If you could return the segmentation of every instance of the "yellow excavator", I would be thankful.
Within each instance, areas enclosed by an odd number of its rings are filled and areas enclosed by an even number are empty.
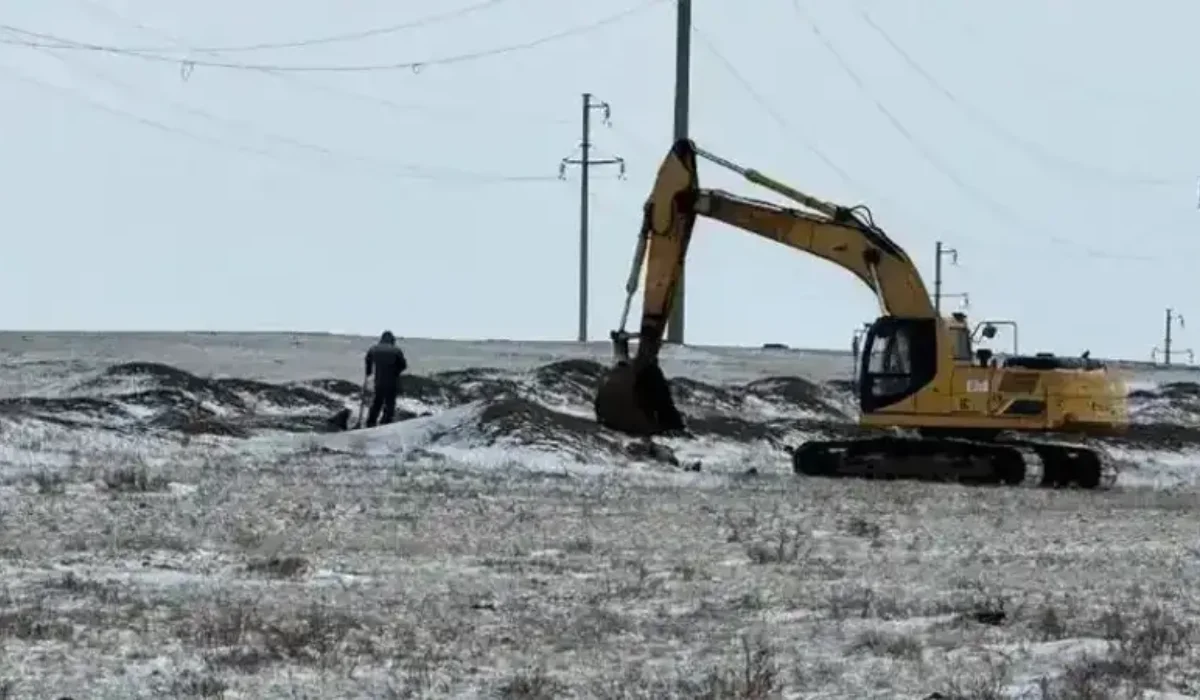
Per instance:
[[[861,427],[867,429],[861,437],[806,441],[791,450],[794,472],[809,476],[911,479],[1054,487],[1112,488],[1117,472],[1103,451],[1088,448],[1080,438],[1120,434],[1128,424],[1125,381],[1117,372],[1088,357],[1058,357],[1048,353],[1000,358],[986,348],[974,349],[973,333],[963,313],[941,318],[915,265],[903,249],[877,226],[866,206],[845,207],[818,199],[697,147],[690,139],[677,140],[662,163],[645,207],[619,329],[611,333],[616,362],[599,386],[594,403],[597,420],[606,427],[639,437],[687,433],[659,361],[659,351],[697,216],[707,217],[827,260],[851,272],[875,292],[882,312],[865,333],[856,381]],[[796,209],[698,186],[697,157],[723,167],[802,206]],[[643,266],[646,277],[640,328],[635,334],[624,331]],[[994,338],[996,326],[984,322],[982,336]],[[636,354],[630,356],[630,340],[638,340]]]

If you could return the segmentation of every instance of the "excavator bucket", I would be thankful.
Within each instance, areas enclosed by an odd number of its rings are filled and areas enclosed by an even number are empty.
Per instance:
[[[597,420],[606,427],[633,435],[648,436],[684,430],[684,423],[671,395],[669,384],[659,365],[659,353],[667,319],[671,310],[696,218],[695,203],[699,192],[695,146],[687,139],[675,142],[660,166],[652,192],[645,204],[642,226],[626,291],[627,296],[620,330],[611,333],[617,362],[602,381],[594,402]],[[629,341],[632,336],[623,330],[644,263],[646,268],[645,292],[636,354],[630,359]]]
[[[639,371],[630,363],[618,363],[605,377],[597,393],[594,406],[598,421],[604,426],[630,435],[646,437],[683,430],[685,425],[671,395],[669,383],[658,364],[650,365]]]

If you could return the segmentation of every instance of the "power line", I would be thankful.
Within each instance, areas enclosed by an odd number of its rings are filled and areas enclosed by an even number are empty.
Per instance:
[[[246,154],[279,161],[279,154],[266,149],[235,143],[201,134],[109,105],[77,91],[29,77],[0,64],[0,73],[10,79],[78,101],[94,109],[170,135]],[[555,175],[507,175],[403,163],[389,163],[356,157],[352,159],[375,166],[381,174],[402,179],[481,184],[549,181],[559,181]],[[283,137],[273,137],[295,147],[312,150],[335,159],[340,155],[328,149]],[[190,111],[220,121],[219,117],[195,108],[183,107]],[[120,87],[120,83],[110,80],[109,82]]]
[[[469,62],[534,48],[570,37],[592,32],[625,19],[666,0],[648,0],[640,4],[600,19],[527,41],[481,50],[421,60],[376,64],[346,65],[317,65],[303,66],[283,64],[264,64],[185,58],[133,51],[121,47],[81,42],[52,35],[0,24],[0,30],[28,37],[32,39],[0,39],[0,43],[27,47],[93,51],[134,58],[145,61],[178,64],[183,68],[204,67],[267,72],[324,72],[331,73],[391,71],[407,69],[417,73],[427,67]]]
[[[692,30],[703,46],[722,66],[726,71],[743,89],[760,108],[779,126],[790,133],[794,132],[789,121],[782,116],[753,85],[698,27],[693,25]],[[811,142],[800,137],[797,141],[842,179],[847,185],[863,191],[867,189],[827,155],[824,151]]]
[[[724,69],[765,113],[789,136],[789,140],[799,143],[841,178],[846,185],[879,201],[888,204],[928,229],[938,231],[948,236],[949,232],[936,225],[932,225],[895,200],[872,191],[854,177],[811,141],[803,137],[798,129],[780,113],[737,67],[734,63],[723,54],[709,37],[693,24],[692,31],[700,41],[701,47],[708,51],[721,65]]]
[[[863,80],[822,31],[813,17],[807,13],[798,0],[791,0],[791,4],[799,18],[830,53],[842,69],[856,86],[898,133],[931,165],[963,192],[980,203],[1000,217],[1019,227],[1031,227],[1009,207],[972,186],[911,131],[869,88]],[[1151,257],[1111,253],[1086,246],[1043,231],[1044,238],[1053,242],[1073,247],[1090,257],[1127,260],[1154,261]]]
[[[391,176],[410,177],[416,175],[423,179],[443,177],[495,182],[549,181],[549,175],[534,175],[522,176],[491,174],[444,167],[436,167],[398,162],[339,152],[320,145],[266,131],[250,121],[217,115],[206,110],[167,97],[159,96],[161,100],[173,108],[203,119],[253,132],[261,138],[289,147],[314,153],[333,160],[345,160],[357,162],[370,167],[374,170]],[[135,93],[139,90],[96,69],[88,69],[91,75],[126,92]],[[71,68],[69,62],[47,48],[46,53]]]
[[[918,62],[885,30],[865,10],[860,8],[858,12],[865,23],[873,29],[908,66],[948,100],[957,106],[971,119],[981,124],[996,136],[1023,151],[1032,159],[1041,163],[1055,165],[1060,168],[1090,175],[1122,185],[1173,186],[1180,184],[1178,180],[1153,177],[1145,175],[1131,175],[1114,172],[1099,166],[1056,155],[1044,146],[1010,131],[991,118],[982,110],[955,94]]]
[[[262,74],[280,80],[286,80],[321,93],[358,101],[400,113],[416,112],[433,114],[443,118],[462,118],[474,120],[479,119],[479,110],[475,108],[460,108],[400,102],[387,98],[314,82],[300,74],[262,71]],[[79,4],[135,29],[161,37],[180,46],[183,51],[206,53],[187,46],[188,42],[171,33],[126,16],[94,0],[74,0]],[[489,117],[507,116],[513,119],[559,125],[574,124],[574,120],[563,118],[551,118],[546,116],[489,109]],[[206,52],[219,58],[219,54]]]
[[[1163,95],[1141,91],[1108,89],[1116,84],[1125,89],[1131,87],[1128,80],[1104,80],[1102,84],[1086,79],[1092,76],[1063,72],[1061,66],[1052,61],[1037,61],[1024,51],[1012,51],[1011,47],[1021,41],[1023,37],[1004,36],[1000,39],[1006,67],[1018,73],[1018,83],[1029,92],[1044,92],[1044,90],[1027,90],[1038,83],[1057,97],[1070,93],[1094,103],[1094,108],[1105,109],[1115,100],[1124,108],[1136,108],[1156,112],[1194,108],[1189,104],[1182,104]],[[977,17],[968,20],[958,17],[954,27],[946,28],[943,33],[956,35],[965,39],[972,49],[982,50],[985,43],[1000,35],[995,24],[987,23],[986,29],[976,24]],[[947,13],[939,9],[930,9],[942,21],[952,21],[953,13]]]
[[[193,47],[186,50],[191,52],[213,54],[241,53],[281,49],[302,48],[327,44],[349,42],[398,33],[412,29],[429,26],[459,18],[503,3],[509,0],[485,0],[465,7],[426,16],[405,22],[356,31],[297,40],[280,42],[266,42],[253,44],[199,47]],[[160,46],[148,47],[124,47],[122,51],[132,53],[169,53],[180,52],[179,48]]]

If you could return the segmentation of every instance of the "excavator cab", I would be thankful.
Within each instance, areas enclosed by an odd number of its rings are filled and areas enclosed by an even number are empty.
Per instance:
[[[871,412],[899,402],[915,394],[936,378],[938,369],[938,321],[934,318],[905,318],[883,315],[872,324],[866,335],[859,374],[859,400],[861,411]]]

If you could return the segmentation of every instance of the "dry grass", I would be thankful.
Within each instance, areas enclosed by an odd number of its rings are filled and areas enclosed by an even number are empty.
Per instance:
[[[381,632],[373,623],[346,610],[313,602],[298,610],[276,611],[264,610],[247,600],[221,600],[195,613],[175,628],[180,639],[202,650],[208,663],[216,667],[232,668],[244,672],[253,672],[269,664],[287,663],[324,668],[385,658],[383,649],[378,642]]]
[[[965,698],[995,697],[1041,646],[1105,637],[1109,646],[1045,671],[1048,697],[1079,697],[1088,687],[1184,687],[1186,663],[1198,661],[1184,610],[1200,609],[1200,599],[1180,599],[1178,570],[1160,550],[1175,541],[1184,553],[1195,533],[1188,512],[1121,508],[1122,518],[1080,519],[1114,497],[926,486],[761,479],[731,481],[715,489],[641,485],[627,481],[452,471],[449,461],[430,468],[354,456],[334,465],[324,456],[305,454],[268,464],[223,462],[212,455],[169,465],[181,487],[169,490],[151,466],[136,462],[106,485],[123,498],[98,497],[89,489],[69,489],[49,499],[29,487],[7,494],[0,551],[8,551],[9,595],[0,599],[0,635],[17,671],[0,666],[19,697],[30,696],[31,674],[59,673],[42,661],[50,648],[60,661],[117,669],[144,658],[162,666],[160,695],[179,697],[450,697],[481,692],[493,697],[761,698],[822,693],[831,697],[914,696],[953,692]],[[63,680],[63,691],[86,697],[88,688]]]
[[[1107,644],[1103,652],[1084,652],[1053,674],[1047,674],[1039,678],[1036,689],[1025,695],[1025,700],[1111,700],[1142,697],[1142,691],[1158,689],[1173,672],[1187,669],[1196,659],[1197,629],[1192,623],[1161,607],[1153,605],[1124,609],[1115,604],[1103,612],[1097,627],[1105,636]],[[941,693],[946,700],[988,700],[1010,697],[1003,692],[1012,675],[1012,661],[998,657],[990,665],[960,673],[946,684]],[[1064,639],[1061,613],[1049,605],[1039,609],[1037,631],[1054,639]]]
[[[62,474],[48,470],[42,469],[33,474],[31,478],[37,489],[39,495],[54,496],[65,494],[66,479]]]
[[[677,673],[655,674],[643,669],[627,669],[615,679],[597,681],[589,690],[589,695],[606,700],[651,700],[675,698],[686,698],[691,700],[763,700],[776,697],[787,687],[775,650],[767,639],[760,635],[744,635],[738,641],[737,650],[707,669],[689,675]]]
[[[923,647],[921,640],[914,635],[889,633],[873,629],[864,631],[858,635],[848,649],[849,653],[866,652],[883,656],[888,656],[903,660],[920,661],[922,657]]]
[[[261,574],[276,578],[295,578],[300,576],[311,568],[310,564],[305,558],[297,556],[274,556],[252,559],[247,565],[247,570],[252,573]]]
[[[160,475],[151,473],[147,467],[140,465],[113,468],[106,471],[103,476],[103,483],[108,490],[115,493],[149,493],[165,491],[169,488],[169,481]]]

